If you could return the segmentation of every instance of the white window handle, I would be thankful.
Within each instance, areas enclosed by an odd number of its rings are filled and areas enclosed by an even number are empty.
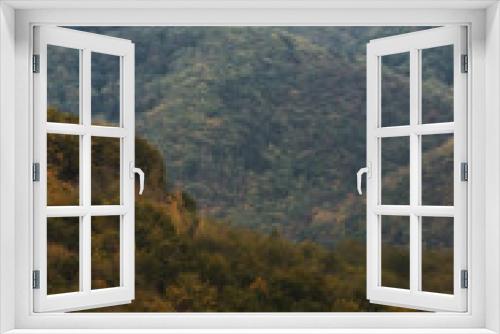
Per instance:
[[[143,171],[139,168],[137,168],[135,167],[133,162],[130,162],[130,176],[132,179],[136,176],[134,175],[137,174],[139,175],[139,195],[142,195],[144,188],[145,175]]]
[[[362,195],[362,176],[365,172],[366,173],[368,177],[369,169],[368,167],[364,167],[364,168],[359,169],[357,173],[357,188],[359,195]]]

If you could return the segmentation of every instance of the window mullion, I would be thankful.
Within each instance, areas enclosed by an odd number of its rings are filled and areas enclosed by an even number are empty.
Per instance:
[[[91,198],[91,137],[89,132],[85,132],[82,137],[82,143],[80,165],[82,178],[82,194],[81,203],[85,209],[85,213],[81,219],[80,242],[80,283],[82,287],[82,291],[91,291],[91,218],[90,214]],[[80,71],[82,78],[81,92],[82,104],[82,124],[87,130],[91,122],[91,51],[85,48],[82,53],[82,66]]]
[[[420,236],[421,232],[420,219],[414,210],[420,203],[420,144],[419,135],[413,130],[410,135],[410,204],[412,211],[410,215],[410,290],[414,292],[420,290],[421,280],[421,257]],[[420,62],[418,49],[412,49],[410,53],[410,127],[414,130],[419,123],[420,105]]]

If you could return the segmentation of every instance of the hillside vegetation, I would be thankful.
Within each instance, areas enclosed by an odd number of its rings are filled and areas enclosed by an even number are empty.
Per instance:
[[[81,28],[102,34],[131,39],[136,45],[136,119],[137,133],[159,149],[167,166],[165,182],[169,189],[181,189],[196,199],[200,211],[209,216],[267,232],[277,229],[290,240],[309,240],[330,246],[347,235],[363,239],[365,219],[356,213],[342,221],[338,221],[336,204],[353,195],[363,204],[364,199],[355,195],[355,172],[365,164],[366,101],[365,94],[365,48],[370,39],[416,30],[412,28],[270,27],[176,27],[166,28],[126,27],[107,27],[103,28]],[[429,98],[431,107],[426,113],[439,114],[448,106],[442,101],[448,88],[440,70],[426,74],[426,84],[433,87],[434,95]],[[105,92],[109,76],[105,70],[94,74],[92,81]],[[395,64],[389,80],[397,87],[405,80],[396,70],[402,64]],[[106,105],[93,105],[93,113],[113,119]],[[394,101],[402,101],[401,91],[396,89],[388,92],[387,98]],[[435,62],[445,69],[451,65],[437,58]],[[405,118],[405,110],[400,110],[394,117]],[[326,221],[330,228],[317,229]]]
[[[382,309],[378,306],[369,304],[364,295],[364,245],[357,241],[345,241],[334,252],[312,242],[295,243],[285,239],[276,231],[270,235],[200,216],[197,210],[197,203],[184,192],[166,192],[162,187],[165,167],[159,151],[149,145],[145,140],[138,138],[136,142],[137,164],[141,165],[148,176],[144,196],[136,196],[136,299],[132,304],[108,309],[115,311],[234,311],[250,312],[265,311],[349,311]],[[63,292],[69,283],[75,281],[74,273],[78,270],[78,248],[73,243],[72,230],[56,220],[48,250],[49,254],[50,291]],[[105,263],[94,263],[97,267],[92,273],[104,280],[101,287],[116,285],[116,269],[107,262],[118,253],[118,246],[109,248],[110,237],[115,232],[110,228],[101,230],[93,239],[92,249],[102,250],[101,258]],[[55,199],[53,205],[64,205],[67,188],[78,189],[77,184],[66,181],[68,175],[75,175],[70,164],[50,164],[51,197]],[[61,137],[56,151],[49,151],[48,155],[71,156],[72,138]],[[117,145],[106,149],[111,160],[120,153]],[[52,118],[56,120],[55,111],[51,110]]]
[[[189,311],[272,312],[384,311],[397,309],[370,304],[365,294],[365,199],[355,193],[355,171],[365,165],[365,45],[369,39],[413,30],[409,28],[153,28],[123,28],[107,27],[83,29],[133,40],[136,44],[136,112],[137,124],[136,163],[147,175],[144,196],[136,196],[136,298],[132,304],[107,309],[111,311]],[[65,137],[48,156],[56,156],[49,175],[49,190],[53,205],[60,205],[77,195],[74,166],[60,162],[75,156],[73,139]],[[423,250],[428,261],[423,264],[431,274],[426,289],[449,292],[450,264],[452,260],[451,244],[437,237],[451,234],[449,224],[433,224],[430,243],[437,248]],[[425,199],[440,203],[443,194],[452,194],[450,180],[438,176],[449,173],[452,138],[436,138],[424,153],[425,174],[432,186]],[[407,286],[409,253],[404,248],[405,234],[394,227],[385,231],[388,243],[384,245],[384,281],[397,286]],[[383,182],[384,198],[395,203],[407,190],[409,183],[404,144],[399,142],[387,147],[388,163]],[[68,230],[60,227],[60,242],[49,243],[49,255],[56,259],[52,271],[55,292],[72,281],[77,253]],[[116,241],[116,233],[109,227],[100,230],[92,245],[101,255],[95,266],[96,286],[102,287],[116,284]],[[439,61],[441,71],[432,72],[425,84],[435,93],[428,100],[429,113],[437,118],[448,106],[449,78],[441,75],[450,65]],[[118,160],[119,146],[96,142],[92,153],[99,152],[112,162]],[[71,117],[62,97],[50,111],[52,118],[68,121]],[[106,203],[116,201],[116,183],[94,195],[105,199]],[[388,74],[396,88],[405,81],[398,69],[405,65],[396,63]],[[106,91],[107,74],[103,71],[93,77],[101,91]],[[107,109],[96,106],[94,112],[106,122],[113,118]],[[98,164],[102,175],[113,175],[106,163]],[[393,89],[388,98],[401,102],[401,93]],[[68,75],[62,66],[57,66],[59,76],[64,79]],[[406,117],[400,112],[395,117]]]
[[[268,234],[208,218],[199,214],[196,203],[188,194],[181,192],[168,192],[162,187],[165,167],[160,152],[139,137],[136,141],[137,160],[148,176],[144,196],[136,196],[136,299],[129,305],[103,309],[107,311],[169,312],[174,311],[286,312],[291,311],[315,312],[340,311],[385,311],[397,309],[370,304],[365,298],[365,246],[362,241],[346,238],[330,249],[310,241],[297,242],[289,241],[276,231]],[[69,229],[59,219],[51,222],[52,235],[48,250],[49,262],[49,290],[55,292],[67,291],[69,284],[74,289],[79,288],[74,276],[78,271],[78,248],[74,242],[77,238],[78,229]],[[112,226],[103,224],[108,217],[95,222],[92,249],[99,252],[99,261],[93,261],[92,275],[100,279],[94,287],[108,287],[117,285],[117,267],[118,243],[112,241],[117,232]],[[49,164],[52,205],[64,205],[69,189],[78,189],[78,184],[68,180],[67,176],[75,173],[71,164]],[[408,260],[408,254],[394,246],[388,246],[383,250],[388,254],[386,276],[389,282],[403,285],[408,276],[399,264]],[[451,249],[430,254],[438,262],[429,264],[436,272],[434,287],[440,289],[447,284],[446,279],[450,273],[439,269],[439,263],[449,261]],[[49,155],[67,157],[72,155],[72,138],[60,137],[56,151],[48,151]],[[119,145],[106,148],[107,158],[112,160],[119,155]],[[339,205],[346,210],[363,211],[348,199]],[[103,174],[112,174],[112,170],[102,170]],[[56,118],[55,111],[51,110],[52,117]],[[93,147],[97,151],[105,148]]]

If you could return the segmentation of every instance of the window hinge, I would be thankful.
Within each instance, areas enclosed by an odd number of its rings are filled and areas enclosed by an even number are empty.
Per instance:
[[[40,271],[38,270],[33,270],[32,285],[33,289],[40,289]]]
[[[468,181],[468,173],[469,175],[468,167],[468,163],[464,162],[462,162],[461,165],[461,181]]]
[[[32,60],[32,65],[33,73],[39,73],[40,71],[40,55],[34,54]]]
[[[33,163],[32,175],[33,181],[37,182],[40,181],[40,164],[38,163]]]
[[[462,63],[461,72],[464,73],[468,73],[468,55],[465,54],[461,56],[462,60],[461,58]]]
[[[461,288],[466,289],[468,288],[468,270],[461,270]]]

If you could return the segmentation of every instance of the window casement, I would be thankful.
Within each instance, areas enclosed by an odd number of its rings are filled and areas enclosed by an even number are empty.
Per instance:
[[[134,174],[138,171],[134,166],[134,46],[130,41],[57,27],[36,27],[34,34],[33,74],[34,82],[34,218],[34,247],[33,292],[35,312],[80,310],[98,307],[128,303],[134,298]],[[74,71],[76,78],[75,115],[71,118],[56,119],[48,113],[47,102],[51,92],[48,86],[48,77],[52,75],[48,66],[53,48],[73,52],[76,58]],[[50,291],[50,278],[48,274],[48,238],[68,237],[63,234],[49,232],[55,229],[76,230],[74,242],[79,249],[77,282],[74,291]],[[110,221],[117,222],[118,254],[118,268],[113,268],[116,286],[95,288],[92,267],[92,236],[95,225],[104,224]],[[92,108],[95,93],[91,76],[95,63],[92,59],[103,55],[116,58],[118,67],[110,69],[116,71],[118,89],[110,93],[118,96],[106,96],[119,102],[115,105],[115,124],[98,122]],[[56,154],[64,154],[53,147],[63,140],[74,143],[76,154],[61,157],[64,164],[75,164],[78,170],[73,172],[79,189],[73,201],[67,199],[72,196],[68,193],[64,201],[51,199],[47,189],[50,184],[50,167],[48,163]],[[116,182],[117,189],[112,189],[117,193],[113,200],[100,201],[103,188],[96,185],[103,182]],[[105,154],[93,150],[94,141],[100,141],[106,144],[114,143]],[[97,164],[106,164],[107,159],[114,167],[95,172]],[[141,188],[144,181],[141,176]]]
[[[463,312],[467,310],[467,180],[465,175],[467,166],[467,63],[466,28],[454,26],[437,28],[374,40],[367,45],[367,165],[366,169],[367,175],[367,296],[371,302],[426,310],[453,311]],[[448,231],[453,250],[453,273],[451,290],[444,293],[426,291],[424,283],[432,273],[423,273],[423,246],[435,231],[423,233],[428,225],[442,225],[430,228]],[[427,51],[449,48],[450,75],[452,79],[449,113],[436,118],[428,117],[432,112],[424,102],[432,90],[424,89],[423,80],[427,74],[425,66],[431,66],[424,60]],[[454,194],[441,194],[438,189],[430,189],[423,176],[426,164],[432,163],[425,155],[426,144],[445,136],[453,145],[453,156],[440,158],[450,160],[449,168],[444,174],[449,174]],[[395,251],[384,247],[386,229],[400,236],[399,241],[409,254],[408,273],[408,285],[393,287],[384,281],[384,253]],[[404,155],[408,163],[401,170],[400,181],[409,191],[391,196],[389,186],[384,179],[384,169],[390,164],[392,154]],[[384,81],[384,66],[388,66],[388,57],[400,57],[407,67],[407,85],[400,83],[396,87]],[[394,89],[408,101],[402,106],[394,106],[383,97],[388,89]],[[429,198],[429,192],[438,192],[437,198]],[[401,119],[395,119],[394,112],[402,115]],[[400,107],[409,109],[392,110]]]

